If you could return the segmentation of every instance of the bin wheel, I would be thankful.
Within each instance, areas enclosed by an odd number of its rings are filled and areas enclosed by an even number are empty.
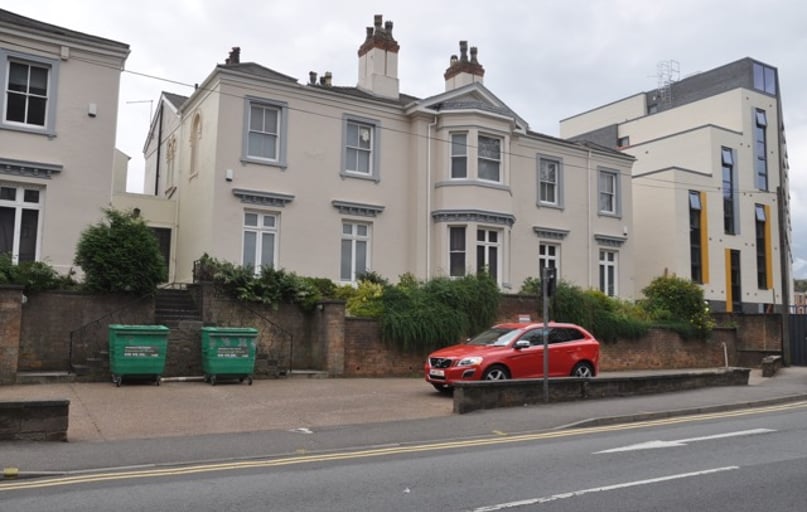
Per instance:
[[[214,386],[216,385],[216,377],[215,375],[211,375],[210,378],[210,384]]]
[[[161,384],[161,377],[159,376],[157,376],[155,380],[155,384],[156,386],[160,386]]]
[[[204,381],[205,383],[209,383],[210,381],[210,376],[206,374],[204,376]]]
[[[121,386],[122,378],[123,377],[117,376],[113,376],[113,383],[117,386],[115,387],[119,387]]]
[[[253,383],[253,378],[251,377],[247,377],[247,382],[249,386],[250,384],[250,387]]]

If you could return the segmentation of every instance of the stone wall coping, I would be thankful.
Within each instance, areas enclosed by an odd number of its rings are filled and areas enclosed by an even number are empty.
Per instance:
[[[71,400],[65,399],[56,399],[54,400],[39,400],[17,401],[0,401],[0,409],[36,408],[51,407],[60,407],[69,406]]]

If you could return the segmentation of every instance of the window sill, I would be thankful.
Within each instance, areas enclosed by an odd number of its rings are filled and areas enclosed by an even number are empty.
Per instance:
[[[435,188],[448,187],[476,186],[511,192],[511,188],[507,185],[490,181],[466,179],[453,179],[448,181],[443,181],[435,183]]]
[[[376,175],[353,172],[342,170],[340,173],[340,175],[343,179],[348,178],[376,182],[376,183],[380,182],[380,178]]]
[[[243,164],[249,164],[262,165],[262,166],[279,168],[282,170],[286,170],[287,166],[286,162],[277,161],[262,159],[254,157],[242,157],[240,161]]]
[[[13,123],[3,122],[0,125],[0,129],[25,133],[36,135],[42,135],[52,139],[56,137],[56,133],[54,130],[50,130],[44,127],[37,127],[34,125],[17,124]]]

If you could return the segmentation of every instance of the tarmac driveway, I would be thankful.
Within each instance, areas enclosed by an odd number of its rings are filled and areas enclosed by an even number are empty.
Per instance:
[[[164,382],[159,386],[149,384],[125,383],[119,388],[110,383],[74,383],[6,386],[0,387],[0,401],[66,399],[70,401],[68,440],[73,441],[99,441],[260,431],[395,421],[450,416],[453,406],[452,397],[439,394],[420,378],[346,379],[289,379],[256,380],[253,385],[223,382],[213,386],[200,382]]]

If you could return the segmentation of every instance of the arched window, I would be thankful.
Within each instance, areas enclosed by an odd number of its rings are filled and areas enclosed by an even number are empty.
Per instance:
[[[190,160],[190,178],[199,173],[199,147],[202,131],[202,122],[200,113],[196,113],[193,119],[190,140],[191,151]]]

